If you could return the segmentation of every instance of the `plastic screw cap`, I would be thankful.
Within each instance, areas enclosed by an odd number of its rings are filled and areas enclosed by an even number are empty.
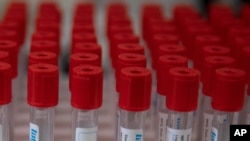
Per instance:
[[[37,31],[33,33],[32,36],[32,41],[41,40],[49,40],[58,42],[59,45],[59,36],[57,36],[57,34],[53,32],[49,31]]]
[[[168,84],[169,76],[169,70],[176,67],[187,67],[188,65],[188,59],[186,57],[178,55],[163,55],[165,56],[160,56],[158,60],[158,64],[156,76],[157,76],[157,93],[167,96],[168,92],[166,85]]]
[[[169,83],[165,86],[167,86],[168,93],[166,103],[168,109],[175,111],[182,112],[186,112],[195,111],[197,108],[198,99],[199,79],[199,71],[195,69],[186,68],[180,67],[176,67],[178,68],[174,68],[170,69],[169,74]]]
[[[157,35],[153,35],[152,38],[150,45],[150,49],[153,51],[157,51],[157,49],[158,49],[160,45],[167,44],[179,44],[180,42],[180,37],[179,39],[178,35],[170,34],[155,34]]]
[[[91,53],[75,53],[70,56],[69,71],[69,87],[71,91],[72,87],[72,80],[73,70],[76,66],[85,65],[99,66],[100,68],[101,64],[101,60],[99,56],[95,54]]]
[[[16,42],[8,40],[0,40],[0,50],[5,51],[9,53],[10,62],[12,69],[12,77],[15,78],[18,74],[17,68],[18,64],[17,62],[18,58],[17,60],[18,56],[18,44]]]
[[[119,107],[124,110],[137,112],[138,111],[144,111],[150,108],[150,106],[152,78],[150,70],[140,67],[128,67],[121,70],[121,77],[120,75],[121,81],[121,87],[119,99]]]
[[[73,49],[77,43],[81,42],[90,43],[97,43],[97,39],[96,35],[92,33],[83,32],[81,33],[77,33],[72,36],[72,45],[71,49]]]
[[[6,51],[0,51],[0,62],[4,62],[10,64],[10,57],[8,52]]]
[[[194,63],[194,67],[198,69],[202,68],[200,67],[202,66],[200,66],[202,62],[200,62],[201,57],[200,55],[202,52],[203,47],[207,45],[222,45],[223,43],[222,39],[218,36],[214,35],[199,35],[195,37],[194,49],[193,53],[194,52],[193,56],[194,60],[193,59]]]
[[[56,41],[44,40],[36,40],[38,41],[34,40],[36,41],[33,40],[31,44],[30,52],[45,51],[52,52],[58,55],[59,55],[60,51],[59,45]]]
[[[20,48],[21,42],[21,38],[17,31],[11,30],[7,30],[1,29],[0,32],[0,40],[9,40],[17,42]]]
[[[219,111],[230,112],[236,112],[241,110],[243,106],[245,89],[246,77],[246,73],[242,70],[234,68],[220,68],[215,71],[215,79],[213,88],[212,93],[212,108]]]
[[[119,93],[120,89],[120,74],[122,69],[128,67],[146,67],[146,57],[143,55],[131,53],[124,53],[119,55],[117,60],[116,62],[115,69],[116,85],[116,89]]]
[[[130,26],[132,25],[126,25],[112,24],[111,26],[110,24],[108,31],[107,30],[107,35],[109,39],[112,38],[112,35],[118,34],[120,33],[133,34],[133,32],[134,32],[132,27]]]
[[[41,52],[32,52],[29,54],[28,63],[29,66],[35,64],[43,63],[56,65],[57,67],[58,63],[58,57],[55,53],[43,51],[39,51]]]
[[[208,96],[213,96],[211,95],[213,80],[213,76],[215,72],[216,69],[226,67],[233,67],[237,64],[235,64],[235,60],[233,58],[224,56],[209,56],[211,57],[206,57],[204,63],[201,73],[201,80],[203,83],[203,90],[202,88],[203,94],[204,94]]]
[[[162,44],[164,45],[160,45],[157,50],[156,53],[155,57],[153,58],[151,59],[153,59],[153,63],[152,65],[154,69],[157,69],[159,57],[165,55],[178,55],[185,56],[186,58],[187,54],[187,51],[185,47],[181,45],[175,44]]]
[[[36,107],[44,108],[53,107],[57,105],[58,103],[58,99],[59,93],[58,95],[59,81],[59,74],[58,67],[54,65],[48,64],[33,64],[35,65],[30,65],[28,69],[28,93],[27,100],[29,105]]]
[[[200,59],[205,60],[203,59],[209,56],[231,56],[231,49],[226,46],[218,45],[206,45],[208,46],[204,46],[202,54],[203,57]]]
[[[73,35],[77,33],[93,33],[94,34],[95,33],[95,29],[93,23],[85,23],[81,22],[83,23],[75,23],[73,26],[72,31]]]
[[[102,104],[103,82],[103,71],[100,67],[87,65],[81,65],[83,66],[78,66],[73,69],[71,98],[71,104],[73,107],[85,110],[88,110],[100,108]]]
[[[250,62],[245,60],[249,60],[250,58],[250,46],[246,46],[242,48],[242,55],[240,63],[241,62],[240,64],[243,69],[247,72],[247,76],[249,82],[250,80]],[[250,96],[250,93],[249,94]]]
[[[9,104],[11,102],[12,96],[12,82],[11,84],[12,76],[11,65],[7,63],[3,62],[0,62],[0,93],[1,91],[0,100],[0,105]]]
[[[144,55],[144,50],[143,46],[139,45],[141,44],[131,43],[121,43],[123,44],[118,44],[116,52],[116,57],[113,59],[117,60],[118,56],[119,55],[125,53],[132,53]]]
[[[125,43],[139,43],[140,40],[138,36],[133,34],[121,33],[117,34],[116,34],[111,37],[113,38],[110,38],[110,57],[113,59],[115,55],[117,48],[118,44]]]
[[[59,38],[60,34],[60,27],[59,23],[51,21],[42,21],[44,22],[37,23],[36,27],[36,31],[48,31],[56,33],[56,34]]]
[[[160,45],[158,51],[158,55],[156,56],[169,55],[174,55],[174,54],[183,56],[187,56],[186,47],[185,47],[181,45],[167,44],[162,44],[164,45]]]
[[[92,53],[98,55],[100,58],[101,60],[102,56],[102,49],[100,45],[96,43],[88,43],[84,42],[80,42],[78,43],[77,43],[73,49],[73,53],[72,51],[73,55],[75,53]]]

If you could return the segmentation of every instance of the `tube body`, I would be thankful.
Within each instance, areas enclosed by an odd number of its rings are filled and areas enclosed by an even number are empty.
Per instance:
[[[157,141],[165,141],[166,139],[166,133],[167,125],[168,115],[166,107],[166,97],[164,95],[158,94],[157,94],[157,118],[158,116],[157,121]]]
[[[230,128],[230,124],[238,124],[239,120],[239,112],[226,112],[214,110],[213,113],[213,118],[212,127],[211,136],[211,140],[216,141],[229,141],[230,134],[229,133]]]
[[[82,110],[74,108],[73,107],[72,116],[72,131],[72,141],[97,141],[98,121],[98,111],[96,110]]]
[[[30,127],[29,140],[32,141],[54,141],[54,109],[53,107],[49,108],[40,108],[30,106]]]
[[[168,110],[168,121],[167,132],[167,136],[166,141],[191,141],[192,128],[193,124],[192,126],[194,116],[194,112],[193,111],[189,112],[178,112],[170,110]]]
[[[119,141],[141,141],[145,140],[143,139],[144,135],[143,134],[145,122],[146,115],[146,111],[142,111],[134,112],[121,109],[120,110],[120,122],[119,126],[120,130],[120,134]]]
[[[212,127],[213,115],[213,111],[211,107],[211,97],[207,96],[203,94],[202,93],[200,107],[201,108],[198,114],[199,119],[198,119],[200,126],[199,124],[197,132],[201,132],[202,133],[197,133],[198,135],[198,139],[201,141],[210,141]]]
[[[0,140],[3,141],[10,141],[10,114],[9,109],[10,111],[9,103],[8,105],[4,105],[0,106]]]
[[[247,106],[246,111],[246,117],[245,115],[246,118],[245,123],[249,125],[250,123],[250,96],[247,96],[246,101],[247,99],[246,106],[247,104],[246,108]]]

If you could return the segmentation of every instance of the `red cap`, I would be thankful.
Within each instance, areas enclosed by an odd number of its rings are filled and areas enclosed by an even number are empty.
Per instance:
[[[92,33],[83,32],[79,33],[80,32],[76,33],[72,36],[72,44],[71,49],[74,48],[75,45],[80,42],[91,43],[97,43],[97,39],[96,35]]]
[[[139,43],[139,39],[140,40],[138,36],[133,34],[121,33],[120,34],[116,34],[111,37],[113,38],[110,38],[110,57],[113,59],[115,56],[118,44],[125,43]]]
[[[226,40],[228,46],[232,48],[234,47],[234,43],[233,45],[235,38],[245,36],[249,36],[250,34],[250,28],[247,26],[243,26],[241,27],[232,27],[229,29],[227,35],[228,33]]]
[[[118,24],[112,24],[114,25],[110,25],[108,31],[107,30],[107,35],[109,39],[112,38],[112,35],[119,34],[120,33],[133,34],[133,32],[134,32],[132,27],[130,26],[132,25],[118,25],[120,24],[116,25]]]
[[[169,74],[168,85],[166,85],[168,91],[166,103],[168,109],[175,111],[182,112],[186,112],[195,111],[197,108],[198,99],[199,79],[199,71],[195,69],[186,68],[180,67],[176,68],[174,68],[170,69]]]
[[[243,36],[235,38],[234,43],[234,48],[232,48],[234,55],[237,59],[241,56],[242,52],[241,54],[242,50],[242,47],[246,46],[250,46],[250,34],[247,36]]]
[[[43,22],[52,22],[50,21],[60,23],[61,21],[61,16],[54,12],[46,11],[47,12],[39,13],[39,15],[37,15],[36,19],[35,23],[36,21],[36,24]]]
[[[188,65],[187,61],[189,60],[185,57],[177,55],[163,55],[165,56],[160,56],[158,60],[158,64],[156,76],[157,76],[157,93],[165,96],[169,93],[168,92],[166,85],[168,84],[169,78],[169,71],[171,68],[178,67],[187,67]]]
[[[1,29],[0,32],[0,40],[9,40],[17,42],[19,47],[20,47],[21,43],[21,38],[19,34],[16,32],[18,31],[10,30]]]
[[[235,60],[233,58],[224,56],[209,56],[211,57],[206,57],[204,62],[203,65],[201,76],[201,80],[203,83],[203,90],[202,88],[203,94],[204,94],[208,96],[213,96],[211,95],[213,80],[213,76],[216,69],[226,67],[234,67],[235,65]]]
[[[164,24],[160,23],[155,23],[157,24],[148,25],[148,29],[149,27],[148,31],[149,37],[145,39],[151,38],[150,37],[150,35],[153,36],[151,35],[162,34],[169,34],[178,35],[178,30],[176,26],[172,24],[168,23],[162,23]]]
[[[134,43],[121,43],[123,44],[118,44],[117,48],[116,52],[117,50],[117,56],[123,53],[132,53],[144,55],[144,47],[137,43],[138,44]]]
[[[88,110],[100,108],[102,104],[103,82],[103,71],[100,67],[87,65],[84,65],[80,66],[74,67],[72,77],[71,105],[75,108],[81,109],[84,110]]]
[[[201,17],[197,11],[196,12],[195,8],[190,5],[178,5],[174,7],[174,18],[176,23],[179,23],[182,19],[182,18],[187,17],[198,18],[196,19],[200,18],[201,18]]]
[[[116,68],[114,68],[118,71],[122,69],[122,68],[135,66],[146,67],[146,57],[144,55],[131,53],[123,53],[119,55],[118,54],[118,58],[116,62]]]
[[[0,30],[7,30],[16,31],[18,34],[19,38],[21,42],[21,44],[22,44],[25,37],[25,32],[23,27],[22,29],[22,26],[18,23],[20,22],[15,21],[11,21],[12,20],[8,21],[4,21],[0,22]]]
[[[56,41],[44,40],[33,40],[31,44],[30,52],[45,51],[53,52],[54,53],[58,55],[59,55],[60,49],[58,43]]]
[[[193,57],[194,45],[195,37],[198,35],[212,35],[210,34],[214,35],[214,31],[212,27],[208,26],[203,26],[205,25],[200,26],[190,25],[183,31],[182,37],[183,43],[186,47],[188,52],[188,55],[191,57]]]
[[[77,33],[90,33],[94,34],[95,33],[95,29],[93,24],[91,23],[74,23],[72,30],[72,33],[73,35]]]
[[[6,51],[0,51],[0,62],[4,62],[10,64],[10,57],[8,52]]]
[[[27,100],[29,105],[36,107],[44,108],[53,107],[57,105],[58,103],[58,99],[59,93],[58,95],[59,79],[59,74],[58,67],[54,65],[48,64],[33,64],[35,65],[30,65],[28,69],[28,93]]]
[[[243,71],[239,69],[233,68],[220,68],[215,71],[215,79],[212,91],[212,105],[213,109],[221,111],[230,112],[234,112],[241,111],[241,110],[243,106],[245,89],[246,77],[246,73]]]
[[[10,62],[12,69],[12,77],[14,78],[16,77],[18,73],[17,68],[18,62],[17,64],[18,58],[18,44],[16,42],[8,40],[0,40],[0,50],[5,51],[9,53]]]
[[[99,66],[100,68],[101,64],[101,60],[99,56],[95,54],[89,53],[75,53],[70,56],[69,71],[69,87],[71,91],[72,89],[72,81],[73,69],[78,66],[81,65],[86,65]]]
[[[193,58],[194,63],[194,67],[198,69],[201,69],[201,66],[202,62],[200,61],[202,57],[202,56],[199,55],[203,52],[202,51],[203,47],[209,45],[222,45],[223,43],[222,39],[218,36],[214,35],[199,35],[195,37],[194,46],[193,56],[194,60]]]
[[[125,53],[118,55],[118,56],[115,67],[116,86],[116,90],[118,91],[121,89],[119,88],[121,84],[120,83],[120,77],[119,79],[121,71],[121,70],[126,67],[146,67],[146,57],[144,55],[129,53]]]
[[[153,35],[149,48],[152,50],[150,51],[157,51],[157,49],[158,49],[160,45],[167,44],[178,44],[180,43],[180,39],[177,35],[171,34],[155,34],[157,35]]]
[[[97,54],[100,58],[101,60],[102,56],[102,50],[100,45],[96,43],[90,43],[82,42],[78,42],[73,49],[72,53],[74,54],[75,53],[90,53]]]
[[[137,112],[138,111],[144,111],[150,108],[152,80],[151,72],[148,69],[140,67],[128,67],[121,70],[120,79],[121,83],[121,87],[119,99],[119,107],[124,110]]]
[[[187,56],[186,48],[185,47],[181,45],[167,44],[162,44],[164,45],[160,45],[158,49],[158,53],[157,56],[168,55],[174,55],[174,54],[178,55]]]
[[[59,45],[59,36],[57,36],[57,34],[53,32],[49,31],[37,31],[33,33],[32,36],[32,41],[39,40],[49,40],[58,42]]]
[[[246,60],[250,60],[250,46],[246,46],[242,48],[242,56],[240,62],[237,62],[241,65],[241,69],[242,67],[246,72],[248,76],[248,81],[250,81],[250,61],[246,61]],[[250,96],[250,93],[249,94]]]
[[[0,62],[0,94],[1,92],[0,97],[0,105],[2,105],[10,103],[12,98],[12,86],[11,79],[12,81],[12,76],[11,72],[12,74],[11,65],[9,64],[4,62]]]
[[[90,3],[78,3],[75,8],[75,14],[81,14],[82,12],[87,13],[85,12],[92,14],[94,11],[94,7],[95,9],[94,3],[88,2]]]
[[[55,53],[43,51],[38,51],[40,52],[32,52],[29,54],[28,63],[29,66],[35,64],[41,63],[52,64],[57,66],[58,64],[58,57]]]
[[[218,45],[208,45],[206,46],[203,47],[202,57],[203,55],[202,60],[205,60],[203,59],[209,56],[231,56],[231,52],[230,48],[226,47],[228,46]]]
[[[109,31],[111,26],[114,25],[127,26],[131,26],[132,24],[131,19],[127,16],[119,15],[120,14],[116,15],[113,15],[108,17],[107,26],[107,31]]]
[[[36,27],[36,31],[45,31],[54,32],[57,36],[58,38],[61,34],[60,33],[60,27],[59,23],[51,21],[42,21],[44,22],[37,23]]]

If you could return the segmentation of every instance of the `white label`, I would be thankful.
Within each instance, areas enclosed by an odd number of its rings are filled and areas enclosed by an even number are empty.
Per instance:
[[[192,128],[184,130],[179,129],[175,129],[167,127],[167,141],[191,141]]]
[[[74,141],[97,141],[97,127],[92,127],[94,128],[76,128],[76,132],[75,137],[76,140]]]
[[[121,141],[143,141],[143,130],[141,129],[127,129],[122,127],[120,128],[121,134]]]
[[[158,127],[159,125],[158,133],[159,131],[158,136],[158,141],[165,141],[166,137],[166,131],[168,116],[168,114],[166,113],[159,112],[158,117],[159,115],[158,119],[159,117],[158,121],[159,119],[159,124]]]
[[[211,136],[211,141],[217,141],[218,139],[218,130],[217,129],[213,127],[212,129]]]
[[[203,118],[203,127],[202,132],[203,132],[202,136],[203,134],[202,141],[210,141],[211,134],[212,124],[213,116],[212,114],[204,113]]]
[[[39,128],[36,124],[30,123],[30,130],[29,137],[29,141],[39,141]]]

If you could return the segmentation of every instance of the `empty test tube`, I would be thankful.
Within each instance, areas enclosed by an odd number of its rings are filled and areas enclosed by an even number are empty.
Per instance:
[[[29,140],[36,141],[54,141],[54,108],[58,103],[58,90],[59,76],[58,67],[54,65],[46,64],[33,64],[35,65],[30,65],[28,71],[28,94],[27,99],[28,103],[30,106],[30,121]]]
[[[98,121],[98,109],[102,106],[102,102],[103,80],[103,72],[101,68],[96,66],[85,65],[81,65],[73,68],[72,76],[71,99],[71,104],[73,108],[72,117],[72,141],[97,141]]]

